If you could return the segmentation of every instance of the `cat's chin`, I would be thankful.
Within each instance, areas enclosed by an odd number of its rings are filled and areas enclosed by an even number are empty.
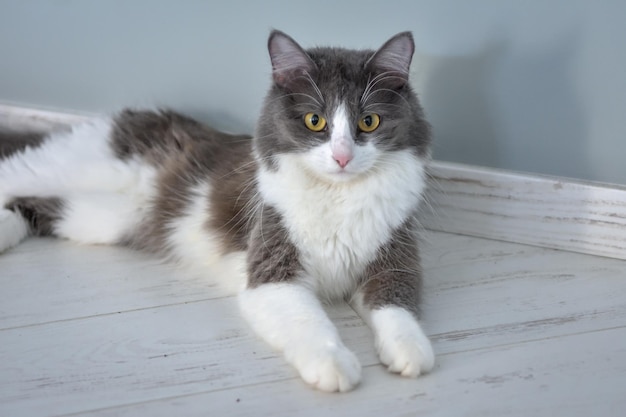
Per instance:
[[[342,183],[348,183],[358,181],[367,175],[363,172],[357,172],[344,169],[340,170],[326,171],[322,172],[315,170],[310,170],[309,174],[314,176],[318,181],[325,182],[331,184]]]

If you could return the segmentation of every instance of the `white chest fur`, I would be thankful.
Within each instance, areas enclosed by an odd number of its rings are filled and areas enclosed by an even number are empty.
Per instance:
[[[278,171],[271,171],[264,168],[259,171],[259,187],[264,200],[280,212],[293,242],[299,250],[301,264],[319,293],[329,298],[344,296],[353,290],[355,279],[375,257],[378,249],[387,241],[395,228],[399,227],[416,208],[419,203],[424,187],[424,167],[422,162],[408,151],[398,151],[389,156],[384,165],[375,169],[373,173],[356,181],[332,183],[319,181],[302,168],[301,155],[281,155],[278,160]]]

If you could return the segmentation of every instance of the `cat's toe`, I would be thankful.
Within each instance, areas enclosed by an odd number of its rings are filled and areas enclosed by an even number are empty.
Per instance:
[[[358,360],[354,354],[346,348],[342,346],[336,346],[331,348],[311,349],[307,349],[307,352],[302,352],[293,362],[305,382],[322,391],[329,392],[345,392],[354,389],[360,381],[361,375],[361,366]]]
[[[381,362],[388,366],[389,370],[407,377],[416,377],[433,369],[435,359],[431,343],[416,319],[409,311],[396,307],[389,307],[384,309],[376,310],[372,314],[372,321],[376,337],[376,345]]]
[[[415,378],[422,374],[429,372],[434,367],[434,353],[430,341],[425,337],[419,337],[422,335],[399,335],[395,339],[380,341],[378,348],[379,356],[382,363],[388,366],[389,371],[401,374],[402,376]]]

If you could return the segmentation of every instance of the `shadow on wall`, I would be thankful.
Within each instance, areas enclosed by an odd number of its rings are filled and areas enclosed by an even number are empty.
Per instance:
[[[585,151],[589,140],[586,119],[575,78],[579,49],[577,37],[573,34],[543,48],[520,52],[512,49],[505,42],[493,43],[472,56],[432,57],[421,83],[422,100],[434,129],[435,140],[434,155],[437,159],[468,163],[515,170],[581,178],[590,178],[589,161]]]
[[[503,45],[499,44],[486,48],[475,55],[455,56],[428,56],[417,59],[423,62],[417,65],[425,65],[419,84],[420,97],[423,103],[434,132],[434,155],[436,159],[498,167],[499,159],[499,143],[487,94],[496,64],[503,51]]]

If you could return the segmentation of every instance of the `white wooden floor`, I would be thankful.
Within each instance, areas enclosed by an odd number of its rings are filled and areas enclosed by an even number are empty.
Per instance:
[[[200,277],[190,277],[143,254],[111,247],[83,247],[67,242],[33,239],[0,256],[0,416],[96,415],[101,416],[289,416],[302,415],[381,416],[420,415],[471,416],[623,416],[626,409],[626,261],[617,260],[444,233],[428,232],[422,249],[425,272],[425,328],[433,339],[439,362],[431,374],[413,381],[387,373],[377,360],[369,330],[346,305],[329,309],[348,346],[356,352],[364,367],[363,383],[349,394],[323,394],[308,388],[282,359],[255,337],[239,316],[235,300],[206,285]]]

